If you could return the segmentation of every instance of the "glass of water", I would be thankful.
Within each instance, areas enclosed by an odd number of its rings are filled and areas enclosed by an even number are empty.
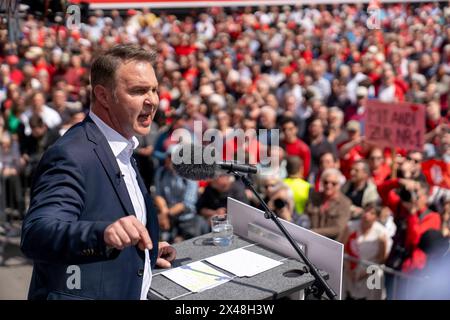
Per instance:
[[[227,213],[222,215],[216,215],[211,218],[212,228],[213,239],[213,243],[217,246],[228,246],[231,244],[233,235],[233,227],[228,219]]]

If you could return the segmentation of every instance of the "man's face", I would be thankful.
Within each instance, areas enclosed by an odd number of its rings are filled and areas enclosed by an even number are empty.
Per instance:
[[[110,93],[109,106],[110,118],[114,129],[128,139],[135,135],[145,135],[149,133],[152,120],[159,104],[158,85],[154,70],[150,63],[138,61],[129,61],[120,65],[116,72],[116,87],[114,91]]]
[[[375,149],[377,150],[372,151],[372,152],[369,158],[369,163],[372,169],[376,169],[380,167],[381,164],[383,164],[383,154],[381,150]]]
[[[330,168],[335,168],[335,162],[332,155],[333,154],[327,153],[323,155],[322,156],[320,159],[320,168],[322,171],[327,169]]]
[[[32,129],[31,133],[34,138],[40,138],[44,136],[47,131],[47,127],[44,125],[42,126],[37,126],[30,128]]]
[[[411,164],[412,169],[413,167],[413,172],[416,173],[420,172],[421,170],[421,164],[423,160],[423,157],[421,153],[417,152],[411,152],[407,157],[407,162],[408,160]]]
[[[367,224],[368,225],[372,225],[377,219],[377,217],[376,212],[374,208],[366,209],[365,209],[363,214],[361,218],[363,223]]]
[[[359,163],[357,163],[353,165],[350,172],[350,176],[351,180],[353,183],[357,183],[367,179],[367,175],[365,171],[364,172],[364,168],[363,164]]]
[[[37,94],[36,93],[32,100],[34,108],[39,109],[44,105],[45,101],[44,96],[40,93]]]
[[[270,129],[272,129],[274,125],[274,116],[272,113],[266,112],[262,112],[260,117],[260,121],[263,128]]]
[[[417,194],[417,206],[419,210],[420,210],[426,207],[427,206],[428,198],[428,194],[426,189],[422,187],[419,187],[416,192]]]
[[[266,196],[270,196],[274,191],[276,186],[277,186],[277,181],[276,179],[268,178],[270,179],[266,179],[263,184],[263,189]]]
[[[326,196],[331,197],[335,196],[338,192],[340,187],[339,183],[339,179],[336,175],[332,174],[329,174],[328,176],[324,178],[322,182],[323,186],[323,191]]]
[[[426,207],[428,198],[428,196],[426,191],[427,190],[421,187],[419,187],[412,190],[410,190],[410,192],[414,192],[415,194],[414,198],[409,201],[402,201],[402,205],[409,211],[414,210],[420,210]]]
[[[212,182],[215,188],[220,192],[224,192],[228,191],[232,183],[230,176],[226,175],[220,175],[220,176],[213,180]]]
[[[347,132],[350,140],[355,140],[359,138],[360,136],[359,131],[354,129],[355,128],[350,128],[352,129],[347,129]]]
[[[187,115],[191,117],[195,115],[199,108],[198,103],[193,99],[189,100],[188,101],[186,104],[186,108],[185,111]]]
[[[244,118],[243,121],[243,130],[247,130],[256,129],[256,125],[257,125],[255,120],[248,118]]]
[[[56,106],[63,106],[66,102],[66,97],[64,92],[60,91],[56,91],[53,96],[53,101]]]
[[[310,125],[309,130],[310,134],[312,137],[316,137],[320,136],[323,132],[323,126],[321,121],[319,120],[314,120]]]
[[[293,122],[288,122],[283,125],[282,130],[285,136],[285,139],[291,141],[296,139],[297,131],[298,131],[297,128]]]

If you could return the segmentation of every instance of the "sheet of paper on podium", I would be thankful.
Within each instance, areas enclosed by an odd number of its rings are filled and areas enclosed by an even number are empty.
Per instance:
[[[232,278],[200,261],[198,261],[163,272],[160,274],[166,277],[185,288],[193,292],[200,292],[217,286],[231,280]]]
[[[239,277],[250,277],[278,266],[282,264],[281,262],[241,248],[224,253],[204,259],[210,263]]]

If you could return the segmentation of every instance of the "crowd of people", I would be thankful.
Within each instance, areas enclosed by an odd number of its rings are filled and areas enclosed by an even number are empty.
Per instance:
[[[158,55],[155,70],[159,83],[160,104],[149,135],[141,138],[134,154],[146,184],[154,198],[163,240],[177,242],[209,232],[210,216],[226,212],[227,196],[260,207],[259,203],[240,181],[225,175],[199,183],[182,178],[174,171],[170,158],[173,131],[184,127],[194,135],[194,123],[201,122],[203,129],[214,128],[221,132],[226,146],[235,151],[236,144],[228,138],[234,130],[267,129],[268,133],[254,136],[243,146],[251,164],[259,164],[258,151],[269,146],[271,155],[279,157],[278,169],[255,178],[261,195],[278,216],[344,244],[346,254],[350,257],[345,266],[345,296],[354,299],[384,299],[383,290],[368,290],[366,266],[356,261],[362,259],[381,264],[409,275],[425,276],[430,262],[444,256],[450,233],[450,184],[434,185],[425,169],[427,161],[434,160],[443,163],[444,182],[448,182],[450,157],[449,96],[450,80],[450,7],[437,3],[425,4],[391,4],[380,7],[380,29],[367,28],[368,11],[363,5],[304,6],[220,8],[193,11],[188,15],[174,15],[168,10],[155,13],[148,9],[120,11],[92,11],[80,26],[67,28],[57,15],[54,22],[28,12],[21,23],[20,40],[10,44],[6,29],[0,30],[0,157],[2,208],[8,219],[21,219],[26,213],[27,195],[36,166],[45,150],[72,126],[84,119],[90,108],[89,70],[92,59],[103,50],[120,43],[137,43],[145,48],[156,48]],[[364,135],[365,103],[369,98],[391,103],[406,101],[426,105],[426,140],[422,150],[405,150],[372,145]],[[388,295],[393,280],[386,276]],[[280,145],[276,144],[275,133],[278,129]]]

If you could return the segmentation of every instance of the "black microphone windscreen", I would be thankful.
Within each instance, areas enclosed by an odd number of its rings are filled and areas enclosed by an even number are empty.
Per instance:
[[[216,164],[208,164],[204,163],[203,158],[203,150],[202,146],[194,144],[188,145],[181,145],[172,152],[171,157],[173,167],[176,173],[182,177],[192,180],[201,180],[210,179],[215,177],[216,168]],[[191,156],[187,155],[187,156],[182,153],[189,152]]]

